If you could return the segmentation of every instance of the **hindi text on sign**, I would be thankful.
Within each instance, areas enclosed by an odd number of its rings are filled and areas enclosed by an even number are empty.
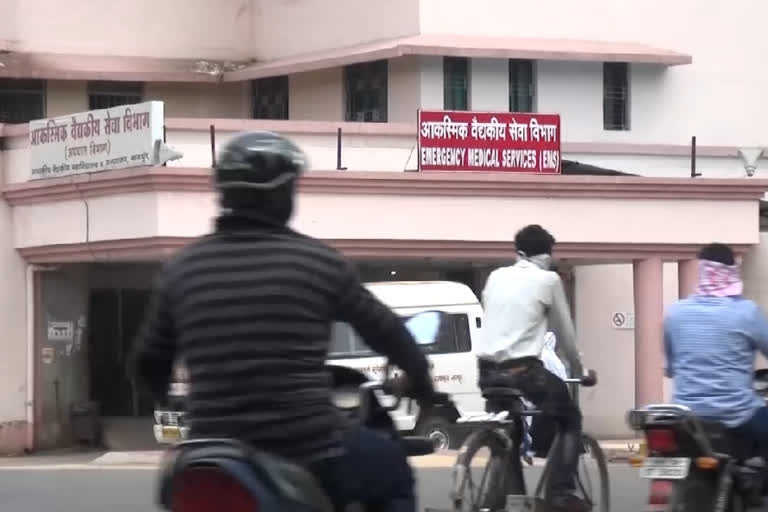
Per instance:
[[[419,170],[474,170],[543,173],[555,174],[560,172],[560,116],[549,114],[494,113],[441,111],[419,111]]]
[[[115,169],[152,165],[154,142],[162,139],[162,128],[164,121],[163,102],[152,101],[144,103],[79,113],[61,117],[30,122],[29,144],[30,148],[31,180]]]

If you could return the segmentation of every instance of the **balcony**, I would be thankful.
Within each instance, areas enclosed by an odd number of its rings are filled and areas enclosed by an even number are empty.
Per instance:
[[[353,123],[337,121],[269,121],[238,119],[167,118],[165,123],[167,144],[183,153],[182,159],[167,163],[170,167],[209,168],[212,162],[212,148],[211,126],[213,126],[213,144],[218,149],[236,133],[247,130],[266,130],[278,132],[294,140],[308,155],[311,170],[387,171],[399,172],[417,169],[417,131],[415,123]],[[578,142],[566,141],[562,143],[563,158],[589,164],[650,177],[690,177],[690,148],[683,145]],[[7,184],[29,181],[28,125],[0,125],[0,169]],[[705,178],[740,178],[744,176],[743,164],[738,155],[738,148],[723,146],[697,146],[697,169]]]
[[[212,167],[212,144],[218,149],[237,133],[248,130],[266,130],[278,132],[290,138],[306,152],[313,170],[395,171],[415,170],[417,166],[416,137],[416,126],[403,123],[362,123],[303,121],[260,121],[256,120],[169,118],[165,122],[167,144],[185,155],[181,159],[169,162],[167,166],[194,168]],[[0,125],[0,137],[5,140],[4,151],[0,152],[0,164],[6,183],[26,182],[29,178],[28,137],[27,125]]]

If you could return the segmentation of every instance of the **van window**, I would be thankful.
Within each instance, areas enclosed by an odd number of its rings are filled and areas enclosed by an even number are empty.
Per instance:
[[[462,353],[471,351],[471,340],[468,315],[464,313],[446,313],[444,317],[446,319],[440,326],[435,344],[421,347],[426,354]],[[376,355],[364,342],[358,334],[348,323],[334,323],[332,330],[332,337],[328,357],[335,358],[369,357]],[[407,321],[411,317],[402,317],[403,321]]]

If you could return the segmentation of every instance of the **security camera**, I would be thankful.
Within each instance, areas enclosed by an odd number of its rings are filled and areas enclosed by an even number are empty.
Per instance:
[[[746,173],[748,177],[752,177],[756,172],[758,160],[763,154],[764,149],[758,148],[740,148],[738,152],[743,162]]]
[[[183,157],[183,153],[176,150],[166,145],[161,139],[155,140],[152,162],[152,164],[157,166],[165,164],[166,162],[179,159]]]

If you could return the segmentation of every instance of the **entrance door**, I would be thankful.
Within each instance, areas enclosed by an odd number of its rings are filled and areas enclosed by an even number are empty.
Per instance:
[[[129,362],[132,352],[133,341],[141,322],[149,297],[150,290],[122,289],[95,289],[90,291],[89,306],[91,325],[89,332],[89,351],[91,399],[100,403],[102,416],[141,416],[151,414],[153,406],[151,400],[141,391],[128,371]]]

